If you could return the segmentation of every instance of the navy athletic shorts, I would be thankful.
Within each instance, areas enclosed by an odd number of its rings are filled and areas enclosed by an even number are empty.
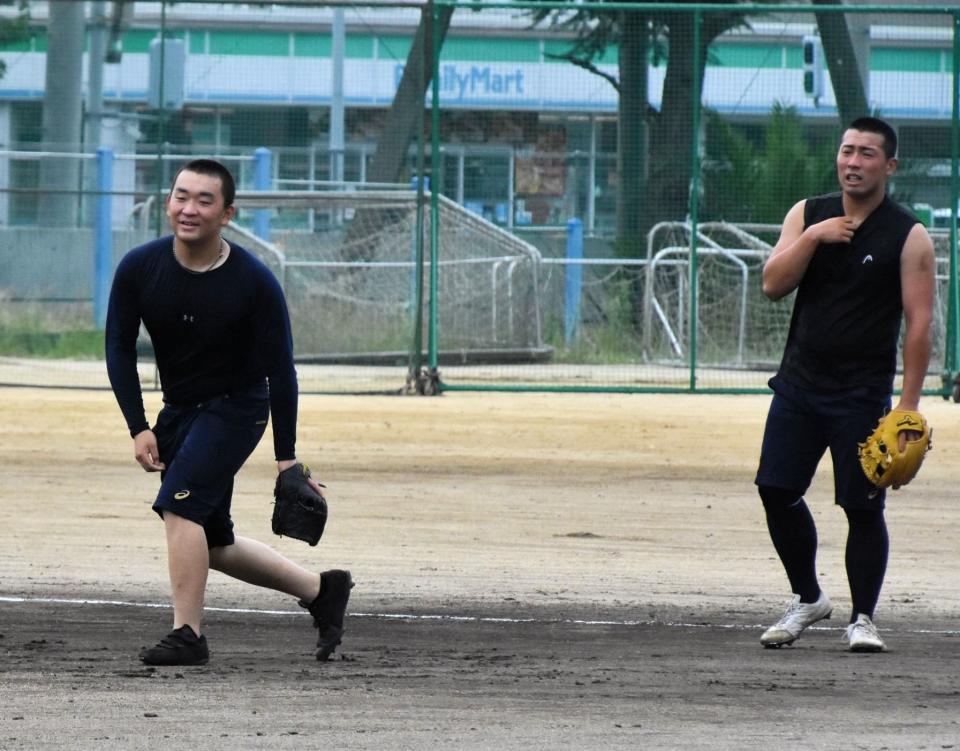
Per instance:
[[[859,463],[857,447],[875,428],[880,418],[890,407],[889,397],[878,398],[862,389],[854,389],[831,393],[812,392],[787,383],[775,376],[769,383],[774,392],[766,423],[756,484],[794,491],[801,495],[807,491],[821,459],[829,447],[834,473],[835,502],[843,508],[872,510],[885,508],[885,492],[868,481]]]
[[[198,404],[182,405],[164,404],[153,429],[157,438],[159,458],[167,467],[161,474],[161,487],[152,508],[161,516],[168,511],[200,524],[205,530],[208,547],[226,546],[234,543],[233,524],[230,514],[234,477],[259,442],[265,430],[269,414],[268,390],[265,383],[222,395]]]

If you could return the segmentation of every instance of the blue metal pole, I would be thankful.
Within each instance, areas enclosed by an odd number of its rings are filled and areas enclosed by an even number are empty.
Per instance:
[[[272,154],[271,150],[265,147],[258,147],[254,153],[254,189],[260,191],[269,190],[271,185],[271,170]],[[254,213],[254,232],[261,240],[270,241],[270,209],[257,209]]]
[[[94,240],[94,284],[93,293],[94,323],[98,330],[105,330],[112,271],[112,182],[114,155],[113,150],[100,147],[97,151],[97,185],[98,195],[96,201]]]
[[[574,343],[578,335],[580,319],[580,308],[582,281],[582,265],[576,262],[583,258],[583,228],[581,219],[574,218],[567,221],[567,235],[566,256],[568,261],[574,261],[565,266],[565,303],[564,328],[565,344],[570,345]]]

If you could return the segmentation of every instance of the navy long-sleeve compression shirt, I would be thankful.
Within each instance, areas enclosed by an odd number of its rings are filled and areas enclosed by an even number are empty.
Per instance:
[[[105,342],[108,376],[132,436],[148,427],[138,373],[136,344],[142,320],[152,342],[165,403],[193,404],[258,383],[268,381],[276,460],[294,458],[298,393],[289,317],[282,289],[270,270],[250,253],[234,243],[223,266],[199,275],[186,270],[174,257],[172,235],[135,248],[122,259],[115,274],[109,302]]]

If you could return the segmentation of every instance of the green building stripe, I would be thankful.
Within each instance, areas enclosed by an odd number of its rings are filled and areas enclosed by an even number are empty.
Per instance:
[[[285,56],[289,56],[290,48],[290,34],[279,32],[264,32],[254,33],[219,31],[207,31],[210,54],[221,55]]]
[[[325,34],[310,34],[296,33],[294,37],[294,56],[303,57],[329,58],[332,54],[332,38]],[[348,35],[345,39],[345,54],[346,58],[369,59],[373,58],[374,38],[370,36],[362,36]]]
[[[129,30],[122,35],[121,42],[123,52],[130,53],[148,53],[151,41],[160,37],[159,30]],[[183,39],[186,33],[181,30],[169,31],[165,34],[165,38],[172,39]],[[190,52],[195,52],[191,44]]]
[[[499,39],[486,37],[478,38],[448,36],[441,51],[441,59],[481,62],[540,62],[540,44],[538,39]]]
[[[191,30],[178,30],[167,33],[168,38],[188,38],[190,54],[240,55],[330,58],[332,45],[329,34],[310,34],[298,32]],[[493,63],[568,63],[548,57],[567,53],[572,45],[571,40],[498,38],[471,36],[448,36],[441,54],[443,61],[456,60]],[[775,68],[799,69],[803,68],[800,41],[787,43],[750,44],[741,41],[727,42],[719,41],[710,46],[708,66],[757,70]],[[870,57],[870,70],[884,72],[949,72],[951,50],[944,47],[873,47]],[[348,33],[346,39],[346,57],[354,59],[374,59],[405,62],[413,40],[412,34],[382,35]],[[33,28],[29,39],[1,43],[0,52],[47,52],[48,38],[45,28]],[[159,30],[130,29],[122,35],[122,50],[127,53],[147,53],[151,41],[159,36]],[[617,65],[618,48],[613,44],[593,63],[607,65]]]
[[[381,53],[378,57],[383,58],[383,50],[398,50],[402,55],[401,59],[405,59],[412,42],[412,38],[406,37],[375,37],[371,35],[360,35],[348,34],[345,39],[345,54],[347,58],[360,59],[374,59],[377,42],[379,42]],[[332,55],[332,37],[328,34],[293,33],[293,57],[305,57],[328,58]],[[268,55],[268,51],[254,53]]]
[[[30,28],[29,35],[26,39],[15,40],[9,40],[0,42],[0,52],[45,52],[48,46],[47,43],[48,38],[46,30],[41,28]]]
[[[786,67],[792,69],[799,69],[803,68],[803,59],[801,46],[798,42],[797,46],[791,45],[786,47]]]
[[[941,50],[926,48],[876,48],[871,51],[870,60],[870,70],[875,71],[925,72],[937,73],[943,71],[943,54]]]
[[[711,45],[707,62],[709,66],[756,69],[769,68],[783,68],[783,46],[748,44],[718,44]]]
[[[413,37],[404,35],[382,35],[377,38],[377,46],[376,57],[380,60],[391,60],[401,62],[405,62],[413,43]]]
[[[294,56],[301,57],[330,57],[332,53],[332,43],[329,35],[296,33],[293,35],[294,45]]]
[[[159,37],[159,31],[139,30],[131,30],[124,33],[121,38],[122,50],[129,53],[147,53],[149,50],[149,45],[152,40]]]

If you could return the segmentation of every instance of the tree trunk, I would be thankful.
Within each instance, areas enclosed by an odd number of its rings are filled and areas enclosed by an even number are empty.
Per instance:
[[[425,96],[432,79],[434,49],[440,50],[450,25],[454,6],[443,6],[440,10],[438,39],[433,40],[432,1],[422,9],[420,22],[392,103],[377,141],[377,146],[366,174],[366,181],[370,183],[395,183],[401,180],[410,145],[415,137],[427,137],[422,126]],[[376,244],[367,240],[384,231],[391,220],[383,213],[362,209],[357,211],[350,223],[344,241],[344,258],[352,260],[372,260]],[[436,189],[437,176],[430,188]]]
[[[646,15],[634,12],[626,12],[622,14],[621,27],[622,31],[619,52],[619,80],[617,172],[618,178],[618,190],[616,211],[617,223],[617,254],[626,257],[637,257],[644,249],[640,210],[644,200],[647,176],[646,161],[647,143],[648,69],[649,36]]]
[[[702,92],[708,47],[718,35],[735,24],[738,16],[727,14],[707,14],[702,19],[699,39],[698,64],[694,67],[694,27],[697,17],[691,14],[671,13],[666,18],[669,29],[669,52],[659,113],[653,116],[649,134],[649,147],[647,155],[648,173],[645,192],[639,207],[639,220],[633,229],[642,244],[643,257],[647,252],[647,236],[656,223],[663,221],[682,221],[689,215],[693,149],[699,148],[699,134],[693,132],[694,111],[702,102],[693,100],[694,82]],[[642,317],[644,291],[640,276],[632,289],[632,320],[639,331],[645,324]]]
[[[683,221],[689,213],[693,150],[698,147],[699,134],[692,132],[694,108],[701,108],[701,101],[693,102],[694,81],[702,93],[708,48],[716,37],[739,22],[740,18],[736,13],[711,13],[703,15],[699,37],[698,64],[694,70],[694,26],[696,15],[672,12],[668,17],[669,33],[669,52],[660,111],[654,119],[650,132],[649,167],[646,198],[642,206],[640,230],[645,234],[659,221]]]
[[[641,211],[641,230],[645,235],[657,222],[669,220],[681,221],[688,215],[692,151],[696,146],[695,135],[692,131],[694,107],[701,104],[692,100],[695,79],[701,89],[704,75],[706,50],[712,38],[708,33],[701,33],[699,65],[694,71],[693,15],[671,14],[669,60],[667,65],[660,111],[651,128],[648,189]]]
[[[432,64],[434,49],[441,49],[454,11],[453,5],[440,7],[438,38],[433,40],[432,3],[428,3],[422,10],[420,23],[407,59],[398,88],[385,121],[384,127],[378,140],[376,151],[367,170],[367,181],[372,182],[398,182],[401,178],[410,145],[415,136],[424,137],[422,132],[418,135],[417,127],[423,117],[425,96],[431,82],[433,71]]]
[[[820,12],[815,14],[829,73],[837,104],[837,109],[842,125],[847,125],[858,117],[869,115],[869,108],[846,18],[846,14],[831,12]],[[829,6],[842,5],[842,0],[812,0],[814,5]]]

